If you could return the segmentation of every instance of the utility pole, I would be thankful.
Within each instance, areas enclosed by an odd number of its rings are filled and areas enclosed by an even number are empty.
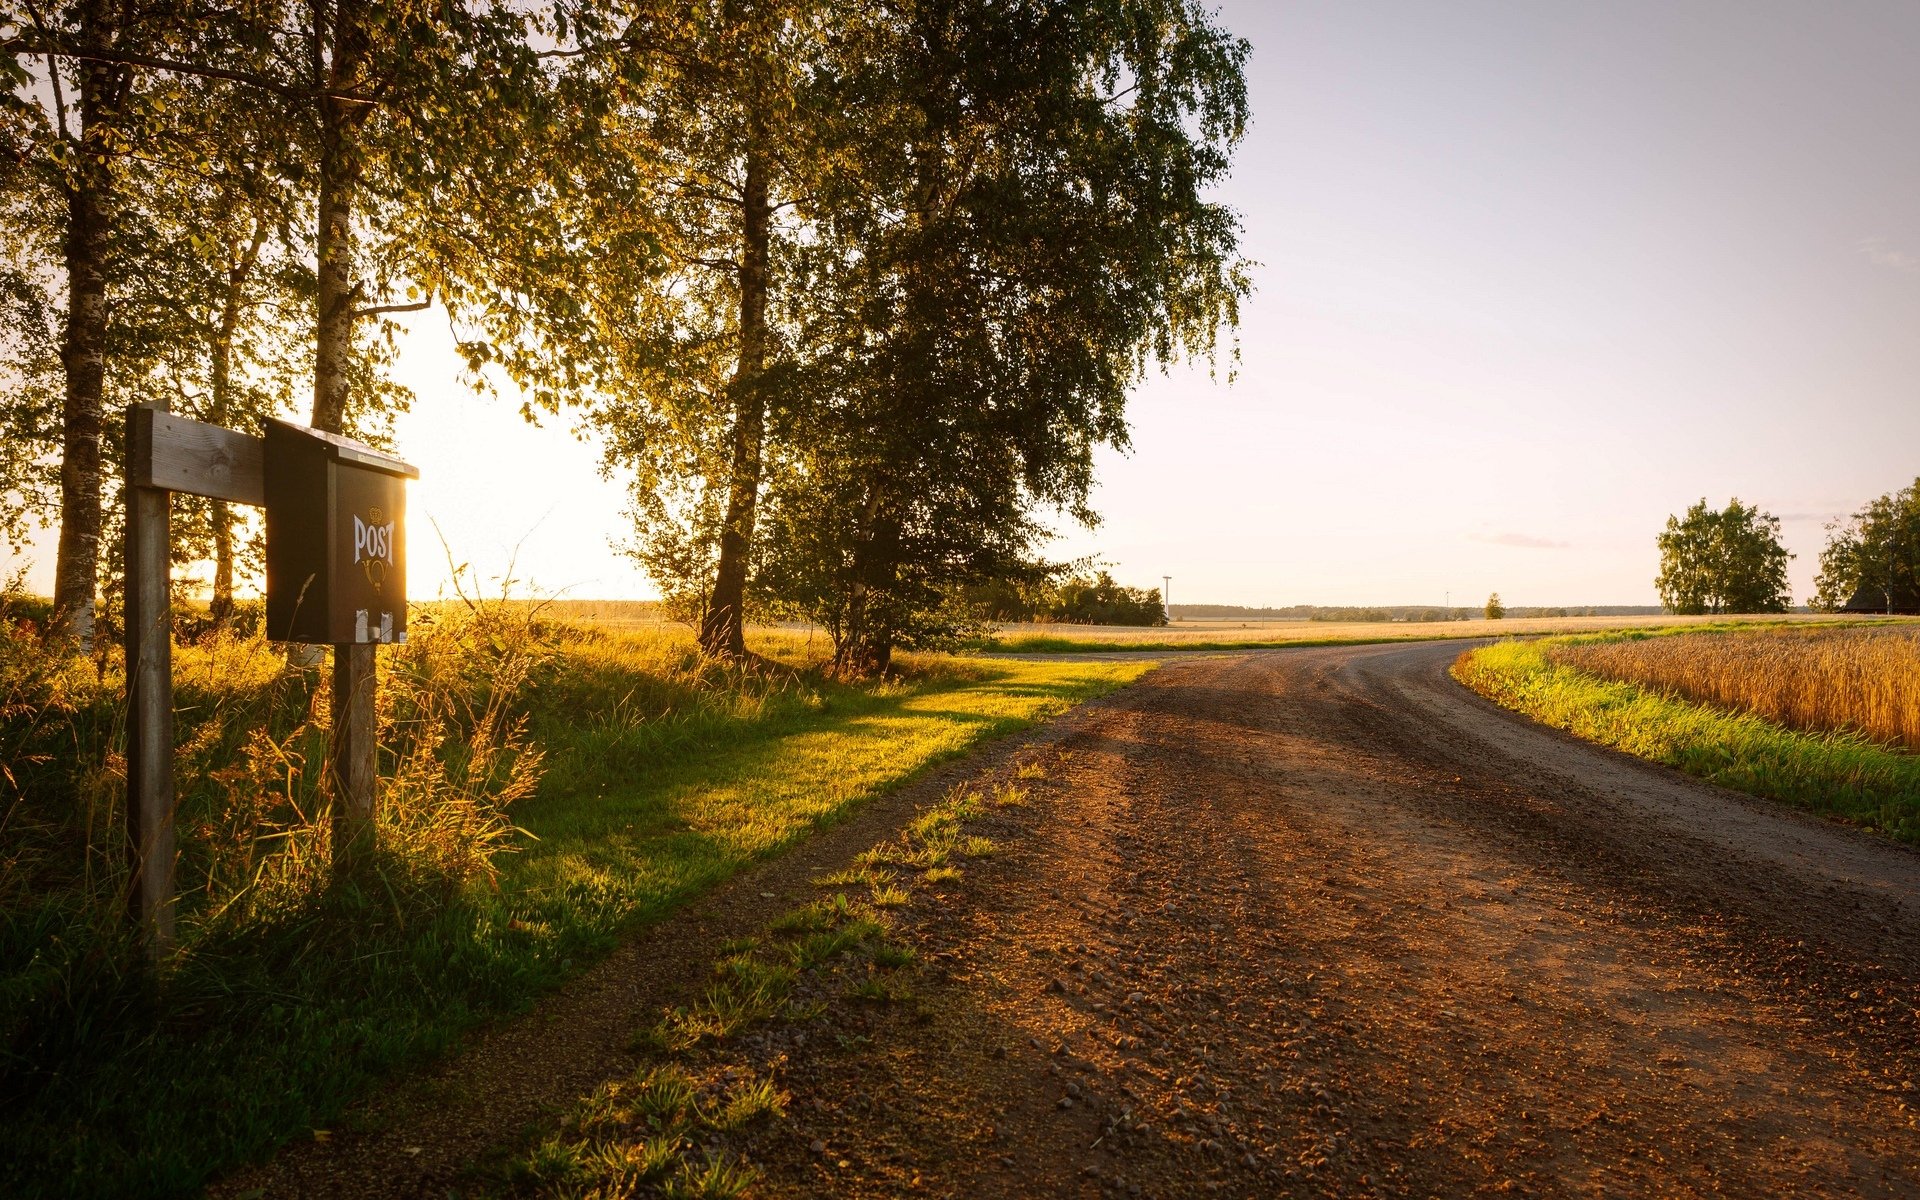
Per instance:
[[[1172,619],[1170,605],[1170,575],[1163,575],[1163,589],[1162,593],[1164,614],[1170,623]]]

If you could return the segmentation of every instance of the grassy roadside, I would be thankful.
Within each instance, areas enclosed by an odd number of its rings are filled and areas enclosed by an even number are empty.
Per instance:
[[[1452,666],[1453,677],[1503,706],[1579,736],[1678,769],[1720,785],[1843,819],[1905,843],[1920,844],[1920,756],[1893,750],[1850,733],[1812,733],[1792,730],[1750,714],[1731,712],[1591,675],[1550,661],[1547,641],[1503,642],[1468,651]]]
[[[105,943],[85,944],[88,930],[45,905],[0,912],[0,983],[10,1012],[0,1074],[0,1195],[190,1195],[211,1174],[331,1121],[378,1077],[438,1054],[476,1023],[525,1009],[538,994],[585,968],[630,931],[943,759],[1125,684],[1152,664],[910,659],[904,680],[854,685],[809,673],[802,647],[780,643],[758,648],[795,668],[791,677],[727,678],[689,665],[687,649],[670,636],[567,630],[557,635],[512,690],[521,746],[544,757],[538,786],[508,809],[513,823],[492,875],[447,891],[378,896],[340,888],[238,924],[209,919],[156,996],[111,972]],[[449,672],[471,669],[450,653]]]

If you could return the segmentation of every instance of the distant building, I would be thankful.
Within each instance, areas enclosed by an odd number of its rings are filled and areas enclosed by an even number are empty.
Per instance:
[[[1861,586],[1840,611],[1847,613],[1903,615],[1920,615],[1920,588],[1911,583],[1896,583],[1887,588]]]

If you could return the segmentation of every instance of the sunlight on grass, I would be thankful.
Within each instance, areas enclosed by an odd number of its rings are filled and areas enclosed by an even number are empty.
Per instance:
[[[425,711],[448,728],[390,789],[383,834],[398,839],[397,868],[425,872],[400,906],[381,890],[324,889],[324,809],[317,804],[325,673],[295,671],[269,642],[235,639],[183,646],[177,655],[183,952],[155,1006],[136,977],[116,971],[120,667],[71,667],[20,644],[0,659],[6,701],[0,736],[20,796],[7,829],[10,869],[0,893],[0,988],[23,1102],[0,1136],[0,1193],[38,1192],[53,1175],[74,1195],[193,1192],[208,1176],[332,1119],[382,1077],[440,1054],[477,1022],[523,1010],[541,993],[584,969],[637,927],[940,761],[1131,681],[1151,663],[1044,663],[903,653],[897,678],[855,684],[827,679],[816,669],[831,647],[803,631],[753,630],[756,665],[741,669],[701,658],[683,628],[616,629],[543,622],[512,612],[470,628],[458,614],[422,620],[414,644],[382,655],[383,693],[404,705],[383,707],[383,736],[408,737]],[[697,1038],[764,1017],[785,1002],[779,973],[718,983],[725,1004],[707,1008]],[[486,835],[479,867],[441,870],[453,834],[470,826]],[[300,845],[299,874],[270,896],[248,881]],[[674,1188],[733,1187],[734,1175],[719,1173],[672,1180]],[[568,1147],[554,1144],[537,1170],[567,1178]],[[491,742],[468,737],[472,714],[497,714]],[[457,828],[441,812],[454,799],[475,817]],[[861,892],[890,881],[878,870],[861,875]],[[822,941],[800,956],[835,952]]]

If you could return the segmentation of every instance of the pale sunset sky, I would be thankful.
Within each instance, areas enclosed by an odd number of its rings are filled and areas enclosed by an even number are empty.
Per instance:
[[[1100,455],[1099,531],[1066,530],[1053,556],[1103,555],[1123,582],[1152,587],[1171,574],[1174,603],[1478,603],[1495,589],[1511,604],[1654,603],[1655,537],[1667,516],[1705,495],[1717,506],[1734,494],[1782,517],[1797,603],[1809,596],[1825,521],[1920,476],[1920,4],[1912,2],[1336,2],[1225,4],[1222,21],[1254,44],[1248,75],[1254,121],[1222,199],[1240,211],[1257,290],[1244,309],[1236,380],[1185,367],[1143,383],[1132,400],[1133,452]],[[540,590],[585,598],[649,597],[650,585],[615,549],[626,533],[624,490],[560,421],[528,428],[511,399],[476,400],[457,384],[443,317],[418,318],[400,370],[421,401],[399,424],[398,449],[423,470],[412,495],[411,592],[431,598],[446,575],[431,517],[461,560],[496,575],[517,545],[519,574]],[[50,586],[51,539],[32,547],[40,589]]]

